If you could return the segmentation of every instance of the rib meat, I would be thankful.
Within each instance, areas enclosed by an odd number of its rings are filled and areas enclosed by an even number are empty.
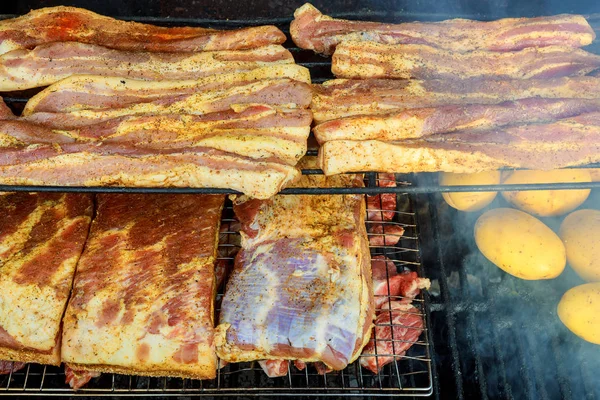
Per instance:
[[[600,99],[558,99],[528,98],[494,104],[451,105],[425,108],[415,108],[388,114],[356,116],[333,120],[318,125],[312,130],[320,144],[332,140],[373,140],[390,141],[419,138],[431,135],[471,128],[491,128],[514,124],[548,122],[596,111],[600,111]]]
[[[265,66],[277,64],[293,64],[294,60],[290,52],[279,45],[271,45],[249,50],[233,50],[213,52],[181,53],[155,53],[115,50],[95,45],[72,42],[58,42],[41,45],[32,50],[15,50],[0,56],[0,91],[11,91],[46,86],[73,75],[84,74],[151,80],[172,80],[195,79],[221,73],[246,71]]]
[[[76,370],[72,369],[68,364],[65,364],[65,384],[68,384],[72,389],[77,390],[83,387],[93,378],[99,377],[102,373],[94,371]]]
[[[389,304],[383,304],[384,309],[378,315],[375,321],[374,333],[368,344],[366,345],[360,358],[360,365],[374,373],[378,373],[383,367],[396,359],[402,358],[410,347],[417,342],[424,328],[424,323],[423,318],[418,309],[411,305],[406,303],[393,301]]]
[[[593,77],[565,77],[550,79],[506,80],[480,79],[454,80],[394,80],[380,79],[352,80],[340,79],[328,81],[320,85],[313,85],[315,93],[311,105],[316,123],[354,115],[383,114],[417,108],[445,106],[449,104],[459,105],[478,104],[496,104],[501,102],[536,97],[551,99],[568,98],[600,99],[600,79]]]
[[[289,360],[261,360],[257,361],[265,373],[269,378],[282,377],[288,375],[289,364]]]
[[[96,196],[97,210],[84,251],[78,264],[73,286],[73,292],[63,320],[62,360],[75,370],[156,376],[170,376],[209,380],[216,376],[217,360],[213,345],[215,288],[214,273],[219,227],[225,196],[156,194],[100,194]]]
[[[241,224],[242,248],[236,258],[233,272],[228,282],[222,305],[216,340],[217,355],[228,361],[237,362],[241,361],[283,359],[310,362],[320,361],[338,371],[357,358],[368,338],[374,310],[373,303],[369,252],[364,222],[365,212],[364,197],[360,195],[280,195],[265,201],[237,198],[234,203],[234,210]],[[361,177],[341,175],[336,177],[304,176],[294,186],[307,187],[317,184],[321,187],[361,185]],[[310,163],[302,163],[303,167],[310,167]]]
[[[310,49],[322,54],[332,54],[338,43],[345,41],[366,41],[390,44],[422,44],[458,52],[465,52],[477,50],[502,51],[519,50],[528,47],[541,47],[555,45],[579,47],[591,44],[595,37],[594,31],[583,16],[566,14],[533,18],[509,18],[488,22],[460,19],[455,19],[439,22],[421,22],[394,24],[336,19],[324,15],[314,7],[307,3],[295,11],[293,20],[290,27],[290,33],[295,43],[301,48]]]
[[[94,110],[112,108],[120,108],[137,103],[147,103],[161,98],[181,96],[209,90],[222,90],[244,85],[261,80],[289,79],[310,84],[310,75],[307,68],[293,64],[277,64],[247,71],[213,75],[196,80],[154,81],[144,81],[132,79],[91,75],[75,75],[60,81],[43,90],[28,101],[22,115],[29,115],[36,112],[50,112],[55,113],[82,110]]]
[[[376,195],[366,195],[367,215],[367,221],[390,221],[395,217],[397,205],[395,193],[384,193]],[[377,175],[377,187],[396,187],[396,179],[394,174],[387,174],[383,173]]]
[[[25,120],[57,129],[69,129],[94,124],[129,115],[155,114],[190,114],[199,115],[242,108],[249,104],[260,104],[285,107],[286,108],[305,108],[310,104],[312,93],[309,84],[288,79],[277,79],[275,80],[262,80],[225,89],[217,89],[171,97],[160,98],[147,103],[131,104],[123,107],[98,110],[77,110],[69,112],[39,112],[25,115]]]
[[[369,242],[370,246],[375,247],[381,247],[394,246],[397,244],[404,233],[404,228],[398,225],[393,224],[377,223],[369,224],[368,232],[369,236]]]
[[[73,41],[99,45],[110,48],[135,51],[190,52],[241,49],[248,49],[270,44],[279,44],[285,42],[285,35],[275,26],[260,26],[224,31],[203,28],[185,27],[162,27],[146,24],[119,20],[97,14],[81,8],[59,6],[39,9],[17,18],[5,20],[0,23],[0,54],[16,49],[31,48],[48,42]]]
[[[371,42],[345,41],[338,45],[332,59],[332,71],[337,77],[348,78],[441,79],[493,78],[498,79],[518,79],[553,78],[569,76],[582,76],[600,67],[600,56],[583,50],[557,46],[538,47],[529,47],[515,52],[499,52],[477,51],[461,54],[424,45],[389,45]]]
[[[533,124],[486,130],[468,130],[452,133],[433,135],[421,140],[408,140],[400,142],[362,141],[353,141],[341,140],[326,142],[319,150],[320,164],[326,175],[357,171],[430,172],[438,171],[466,173],[497,169],[506,167],[548,170],[600,162],[600,113],[596,112],[545,124]]]

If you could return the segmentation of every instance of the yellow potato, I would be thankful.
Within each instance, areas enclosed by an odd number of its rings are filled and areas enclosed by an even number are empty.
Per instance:
[[[590,168],[588,169],[587,169],[590,174],[592,182],[596,182],[600,181],[600,168]]]
[[[493,201],[498,192],[452,192],[450,193],[442,193],[444,200],[452,207],[462,211],[477,211],[487,206]],[[500,171],[487,171],[478,173],[440,173],[439,180],[440,185],[456,186],[473,185],[491,185],[500,183]]]
[[[564,214],[573,210],[583,203],[588,197],[590,193],[591,189],[582,189],[580,190],[547,190],[502,192],[503,197],[509,202],[520,209],[529,213],[540,216],[555,216]],[[510,175],[503,183],[508,184],[545,183],[591,182],[591,177],[589,171],[585,169],[564,169],[560,170],[545,171],[527,170],[519,170]]]
[[[521,211],[508,208],[498,208],[486,212],[480,216],[475,225],[475,240],[478,247],[485,257],[506,272],[519,278],[529,280],[552,279],[561,274],[565,267],[566,261],[565,247],[560,239],[550,228],[534,217]]]
[[[596,281],[600,281],[600,211],[596,210],[587,209],[575,211],[566,217],[561,225],[559,234],[565,245],[568,262],[578,275],[583,279],[590,282]]]
[[[560,319],[568,329],[581,338],[591,343],[600,344],[600,283],[594,282],[574,287],[565,293],[558,305],[557,311]]]

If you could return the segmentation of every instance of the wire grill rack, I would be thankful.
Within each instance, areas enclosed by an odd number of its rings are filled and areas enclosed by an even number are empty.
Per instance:
[[[103,374],[78,391],[74,391],[66,385],[63,368],[30,364],[23,369],[0,377],[0,395],[52,395],[57,396],[80,395],[89,396],[116,395],[139,396],[151,395],[170,396],[182,395],[195,396],[210,396],[242,393],[247,396],[345,395],[358,396],[370,395],[383,396],[427,396],[433,392],[432,350],[427,293],[422,293],[413,300],[413,305],[424,319],[424,330],[418,340],[408,351],[405,356],[383,367],[379,373],[375,374],[361,367],[358,360],[343,370],[320,375],[314,367],[310,365],[302,371],[293,366],[289,367],[287,376],[279,378],[268,378],[257,362],[249,362],[229,364],[220,368],[216,379],[205,381],[174,378],[154,378],[113,374]],[[383,233],[369,233],[370,242],[377,238],[381,245],[371,245],[371,255],[384,255],[394,262],[399,269],[409,269],[417,272],[421,277],[425,275],[420,261],[419,234],[411,196],[407,194],[396,194],[397,210],[385,210],[380,198],[379,210],[371,209],[371,219],[367,219],[367,228],[383,223]],[[230,204],[225,207],[222,219],[217,267],[217,275],[227,276],[232,267],[235,254],[240,246],[239,226]],[[389,243],[398,240],[398,235],[391,232],[393,227],[403,227],[404,233],[395,245]],[[217,300],[217,313],[223,293],[225,278],[219,285]],[[393,221],[383,221],[383,211],[394,214]],[[385,296],[386,301],[399,300],[399,297]],[[391,337],[392,343],[400,343],[403,339]],[[389,354],[376,354],[377,360]],[[385,339],[374,337],[377,342]]]

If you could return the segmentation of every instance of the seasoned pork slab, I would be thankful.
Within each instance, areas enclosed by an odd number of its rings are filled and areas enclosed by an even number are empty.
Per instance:
[[[218,357],[231,362],[254,360],[300,360],[306,362],[319,361],[336,370],[342,369],[358,357],[363,346],[368,340],[374,312],[369,250],[365,227],[365,208],[364,197],[360,195],[280,195],[264,201],[239,198],[234,200],[234,210],[241,223],[242,247],[236,258],[234,270],[228,282],[221,309],[216,339]],[[361,184],[357,176],[346,175],[332,178],[313,176],[302,176],[298,186],[351,186]]]
[[[29,115],[36,112],[49,112],[53,113],[97,109],[118,108],[137,103],[146,103],[162,98],[180,96],[210,90],[221,90],[246,85],[254,81],[270,79],[288,79],[310,84],[310,74],[307,68],[293,64],[277,64],[247,71],[213,75],[195,80],[149,81],[93,75],[75,75],[60,81],[43,90],[28,101],[22,115]]]
[[[499,79],[517,79],[554,78],[568,76],[582,76],[600,67],[600,56],[578,49],[567,47],[553,46],[538,48],[532,47],[512,52],[499,52],[477,51],[461,54],[424,45],[391,45],[369,42],[350,41],[340,43],[337,47],[332,59],[332,71],[337,77],[344,78],[444,79],[492,78]]]
[[[393,142],[384,142],[375,140],[359,141],[340,140],[327,142],[319,149],[320,164],[326,175],[357,171],[410,172],[430,172],[439,171],[468,173],[489,170],[496,170],[503,167],[547,170],[600,162],[600,113],[595,112],[546,124],[534,124],[485,130],[468,130],[430,136],[424,139]]]
[[[0,197],[0,285],[0,360],[60,365],[60,334],[61,320],[68,298],[76,265],[82,251],[87,235],[92,213],[92,196],[82,194],[20,193],[8,193]]]
[[[220,219],[224,196],[180,195],[149,195],[101,194],[97,196],[98,206],[86,247],[78,265],[71,298],[64,317],[62,360],[75,370],[105,371],[152,376],[177,376],[201,379],[214,378],[216,373],[216,358],[213,342],[214,323],[213,318],[215,289],[214,272]]]
[[[575,98],[596,99],[600,98],[600,78],[585,76],[548,79],[507,80],[479,79],[453,80],[449,79],[433,80],[402,80],[380,79],[353,80],[343,79],[330,80],[320,85],[313,85],[315,93],[311,105],[316,123],[352,115],[386,114],[407,109],[444,106],[450,104],[458,105],[477,104],[494,104],[506,101],[537,97],[552,99],[565,98]]]
[[[307,3],[295,11],[290,30],[294,42],[300,47],[324,54],[332,54],[338,43],[349,40],[358,41],[368,41],[389,44],[422,44],[458,52],[465,52],[477,50],[500,51],[519,50],[528,47],[541,47],[555,45],[571,47],[580,47],[590,44],[595,37],[594,31],[583,16],[568,14],[530,18],[508,18],[487,22],[463,19],[455,19],[438,22],[419,22],[395,24],[337,19],[324,15],[314,7]]]
[[[285,107],[286,108],[306,108],[311,103],[312,90],[309,84],[289,79],[266,79],[247,83],[233,87],[223,89],[219,88],[176,96],[168,96],[145,103],[136,103],[117,108],[99,109],[81,109],[68,112],[37,112],[25,115],[25,120],[59,129],[66,129],[94,124],[129,115],[154,114],[190,114],[199,115],[242,108],[250,104],[260,104]]]
[[[439,133],[450,132],[470,128],[484,129],[522,123],[548,122],[589,112],[600,111],[600,99],[556,99],[528,98],[487,105],[482,104],[460,105],[452,105],[424,108],[416,108],[388,114],[378,115],[369,115],[348,117],[330,121],[317,125],[313,130],[316,138],[321,143],[332,140],[376,140],[389,141],[419,138]]]
[[[290,52],[280,45],[271,45],[249,50],[234,50],[211,52],[183,53],[156,53],[115,50],[95,45],[72,42],[58,42],[41,45],[32,50],[15,50],[0,56],[0,91],[11,91],[46,86],[73,75],[83,74],[120,77],[149,80],[177,80],[196,79],[221,73],[239,72],[276,64],[293,64],[294,60]]]
[[[261,26],[225,31],[192,27],[161,27],[148,24],[123,21],[100,15],[81,8],[59,6],[39,9],[20,17],[0,22],[0,54],[14,49],[31,48],[41,44],[60,41],[73,41],[100,45],[110,48],[125,50],[173,52],[192,51],[209,51],[253,48],[269,44],[279,44],[285,42],[285,35],[275,26]]]

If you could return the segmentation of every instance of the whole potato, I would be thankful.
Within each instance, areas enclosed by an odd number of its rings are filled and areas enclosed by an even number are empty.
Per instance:
[[[442,193],[443,198],[453,208],[463,211],[477,211],[487,206],[495,199],[497,192],[447,192]],[[486,171],[477,173],[451,173],[441,172],[439,178],[440,185],[456,186],[475,185],[491,185],[500,183],[500,171]]]
[[[506,272],[519,278],[529,280],[552,279],[561,274],[565,267],[566,261],[565,247],[560,239],[550,228],[534,217],[521,211],[508,208],[499,208],[490,210],[481,215],[475,225],[475,240],[478,247],[485,257]]]
[[[502,192],[503,197],[509,202],[518,208],[529,213],[540,216],[555,216],[564,214],[573,210],[583,203],[588,197],[590,193],[591,189],[582,189],[580,190],[546,190],[524,191],[512,191]],[[585,169],[564,169],[549,171],[525,170],[514,171],[503,183],[508,184],[549,183],[591,182],[591,177],[589,171]]]
[[[596,210],[587,209],[575,211],[566,217],[561,225],[559,234],[565,245],[568,262],[578,275],[583,279],[590,282],[596,281],[600,281],[600,211]]]
[[[600,344],[600,283],[595,282],[577,286],[567,291],[563,296],[558,305],[557,312],[560,319],[568,329],[581,338],[591,343]]]
[[[592,182],[596,182],[600,181],[600,168],[590,168],[588,169],[587,169],[590,174]]]

